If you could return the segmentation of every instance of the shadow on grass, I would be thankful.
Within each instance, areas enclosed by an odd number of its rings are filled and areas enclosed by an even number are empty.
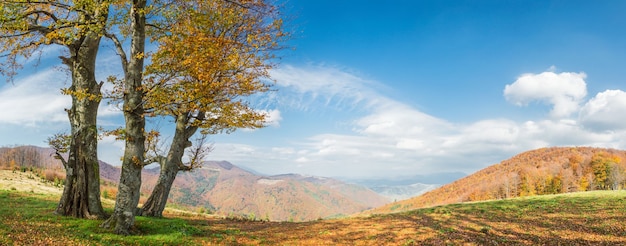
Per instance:
[[[23,193],[12,191],[0,191],[0,245],[14,244],[25,245],[160,245],[194,245],[193,242],[187,243],[185,239],[190,239],[198,230],[183,219],[153,218],[136,217],[136,226],[132,229],[133,235],[125,237],[113,234],[111,230],[100,228],[103,220],[80,219],[55,215],[53,213],[58,201],[58,197],[29,193]]]
[[[233,245],[441,245],[451,244],[456,245],[470,244],[483,245],[605,245],[626,244],[626,209],[626,193],[593,193],[589,195],[577,195],[551,196],[442,206],[396,214],[374,216],[367,218],[355,218],[295,223],[285,222],[257,222],[195,217],[177,218],[153,218],[137,217],[133,236],[119,236],[99,227],[101,220],[88,220],[52,215],[58,198],[42,195],[9,191],[0,191],[0,245],[20,244],[35,245],[200,245],[212,244]]]
[[[548,196],[477,203],[456,204],[431,208],[396,214],[374,216],[367,218],[357,218],[298,223],[277,223],[213,221],[200,221],[190,222],[199,228],[202,235],[206,236],[218,234],[228,230],[232,232],[223,234],[227,243],[242,244],[348,245],[538,245],[626,245],[626,226],[623,222],[626,218],[625,192],[605,196],[601,193],[590,193],[593,195],[578,195]]]

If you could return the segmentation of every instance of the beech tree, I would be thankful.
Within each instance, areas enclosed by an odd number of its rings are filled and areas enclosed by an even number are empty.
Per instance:
[[[12,78],[23,65],[24,60],[39,55],[45,46],[56,45],[64,47],[66,52],[59,58],[70,72],[72,81],[71,86],[62,92],[72,97],[72,106],[67,111],[71,129],[71,136],[68,149],[69,155],[66,161],[61,155],[57,155],[62,161],[66,171],[66,179],[63,193],[56,210],[58,214],[79,217],[101,217],[105,215],[100,202],[99,169],[97,154],[97,134],[96,122],[98,107],[101,100],[101,84],[95,80],[95,62],[101,39],[108,17],[109,1],[103,0],[49,1],[33,1],[16,0],[12,1],[0,1],[0,52],[2,56],[0,67],[0,73]]]
[[[161,116],[172,117],[175,122],[175,130],[167,155],[155,155],[146,162],[157,161],[161,167],[159,179],[149,198],[142,208],[141,215],[161,217],[171,188],[178,171],[188,171],[200,166],[199,154],[206,151],[201,146],[195,147],[188,165],[184,164],[182,159],[186,148],[191,146],[189,139],[199,130],[204,134],[230,133],[238,128],[255,128],[262,127],[266,115],[262,112],[253,109],[245,99],[252,94],[267,91],[271,85],[263,81],[269,79],[269,70],[274,67],[275,51],[281,48],[281,44],[288,36],[283,31],[278,9],[265,0],[253,0],[225,1],[199,1],[182,3],[172,8],[173,15],[169,18],[168,32],[157,34],[154,38],[159,43],[159,47],[152,57],[152,63],[147,67],[146,100],[146,108],[149,116]]]
[[[122,168],[113,214],[101,226],[105,228],[114,228],[115,233],[126,235],[130,234],[130,228],[134,224],[136,209],[140,197],[141,171],[144,165],[145,139],[144,133],[145,129],[144,106],[144,92],[142,88],[145,55],[146,33],[146,20],[154,6],[147,6],[147,0],[134,0],[130,2],[123,2],[116,6],[121,17],[109,25],[122,30],[118,33],[113,32],[113,28],[109,29],[104,35],[113,42],[121,62],[124,76],[121,84],[123,92],[123,113],[125,121],[125,128],[123,136],[125,143],[124,154],[122,158]],[[130,39],[130,46],[127,50],[120,36]],[[159,4],[158,0],[155,4]]]
[[[176,37],[170,42],[175,42],[177,36],[185,32],[184,27],[168,20],[174,19],[183,20],[187,19],[196,21],[195,25],[198,31],[212,31],[217,20],[227,15],[231,20],[223,20],[222,24],[228,24],[230,28],[246,30],[243,26],[231,25],[241,14],[227,8],[216,8],[225,4],[242,7],[238,10],[250,9],[251,15],[263,16],[269,12],[251,12],[271,9],[271,6],[260,0],[243,0],[151,1],[149,5],[145,0],[135,0],[130,3],[123,2],[116,5],[119,17],[108,26],[118,28],[119,32],[113,32],[113,28],[109,28],[105,34],[113,43],[121,60],[124,76],[116,86],[121,93],[125,122],[125,128],[118,130],[125,143],[125,150],[122,162],[122,171],[113,215],[101,225],[105,228],[114,227],[117,234],[130,234],[130,228],[134,223],[134,216],[139,212],[136,208],[139,200],[141,180],[141,169],[148,163],[145,158],[146,146],[145,118],[147,113],[156,115],[164,113],[169,106],[188,99],[184,95],[196,93],[205,89],[212,89],[208,93],[214,92],[212,105],[224,103],[218,110],[206,110],[193,105],[177,111],[186,113],[174,115],[178,121],[188,123],[181,138],[186,139],[184,144],[175,146],[188,146],[187,142],[193,128],[202,127],[201,122],[213,122],[214,127],[208,129],[221,129],[259,124],[237,124],[232,122],[237,118],[222,117],[221,115],[240,115],[256,123],[262,114],[255,112],[245,112],[248,106],[244,102],[235,100],[237,96],[231,95],[246,95],[246,90],[258,90],[260,83],[245,78],[247,73],[258,74],[260,71],[267,75],[267,71],[259,70],[252,66],[241,66],[222,70],[216,78],[222,79],[231,76],[245,82],[237,86],[232,86],[233,82],[226,80],[222,84],[214,82],[212,86],[221,86],[233,91],[220,91],[206,84],[214,81],[194,78],[205,83],[198,83],[188,86],[180,74],[170,73],[166,67],[154,69],[154,77],[144,77],[144,58],[149,55],[145,51],[146,38],[150,38],[162,47],[173,43],[166,43],[166,37]],[[209,42],[196,42],[187,47],[192,52],[200,54],[219,49],[234,49],[226,43],[217,45]],[[164,93],[186,92],[175,94],[184,96],[161,104],[157,98],[159,86],[164,86]],[[247,40],[258,40],[263,37],[263,42],[274,42],[260,31],[243,36]],[[258,41],[248,41],[247,45],[258,50],[273,48]],[[248,57],[240,61],[255,62],[252,55],[242,52],[237,54],[229,53],[220,53],[227,55]],[[279,21],[267,23],[268,18],[263,18],[256,26],[281,26]],[[225,28],[214,30],[213,37],[220,37],[230,32]],[[196,70],[188,70],[195,76],[200,76],[203,72],[200,66],[196,66]],[[230,120],[228,127],[220,127],[221,123]],[[170,56],[166,51],[162,56],[165,62]],[[250,71],[227,72],[237,68]],[[164,62],[164,65],[177,64],[174,58],[172,63]],[[175,147],[169,152],[186,149]],[[168,78],[156,76],[156,74],[171,76]],[[125,49],[124,44],[130,43],[129,49]],[[155,54],[154,58],[157,64],[159,56]],[[257,62],[256,67],[265,66]],[[255,6],[269,6],[265,9]],[[220,98],[230,98],[230,102]],[[123,42],[125,37],[130,42]],[[211,63],[204,63],[209,68]]]
[[[273,12],[273,6],[257,0],[237,0],[193,1],[165,0],[148,2],[144,0],[122,1],[107,0],[47,1],[0,1],[0,49],[3,58],[0,70],[3,74],[11,76],[20,68],[21,57],[30,57],[47,45],[61,45],[67,49],[69,55],[60,57],[62,62],[68,67],[72,77],[72,86],[62,91],[72,97],[72,108],[68,110],[71,129],[68,149],[69,157],[66,161],[61,156],[62,145],[57,145],[59,151],[57,156],[62,160],[67,172],[66,186],[57,210],[61,214],[87,217],[104,215],[100,201],[96,116],[98,107],[102,97],[100,90],[102,84],[95,81],[95,60],[102,36],[111,41],[120,59],[123,75],[119,83],[125,123],[121,136],[125,142],[122,170],[113,215],[101,226],[114,227],[117,234],[129,234],[133,224],[140,193],[141,170],[146,163],[145,114],[165,115],[167,105],[158,105],[157,90],[150,86],[165,85],[164,92],[192,89],[201,90],[208,94],[214,108],[205,109],[193,104],[177,111],[186,113],[169,114],[186,123],[183,136],[186,140],[194,128],[204,128],[207,133],[241,127],[260,127],[263,115],[255,111],[246,111],[250,107],[238,97],[267,89],[258,79],[265,77],[271,65],[263,63],[271,57],[269,51],[275,47],[273,38],[280,37],[265,34],[241,25],[237,18],[254,16],[261,17],[254,27],[280,27],[280,22],[264,15]],[[167,37],[171,37],[170,44],[181,38],[191,42],[191,37],[204,38],[218,43],[189,42],[187,47],[200,54],[225,55],[234,62],[218,64],[231,66],[221,70],[211,67],[213,60],[203,59],[207,68],[201,66],[177,67],[180,73],[155,68],[152,77],[144,78],[144,61],[146,57],[146,39],[151,37],[157,43],[167,44]],[[183,33],[184,25],[177,26],[167,20],[171,17],[199,21],[195,24],[188,21],[186,25],[195,26],[197,32],[214,32],[207,36],[198,35],[186,37]],[[237,7],[248,14],[243,15],[223,6]],[[237,32],[225,28],[215,29],[217,23],[223,24]],[[237,33],[237,39],[220,37],[234,35],[229,33]],[[202,77],[205,72],[212,75],[212,79]],[[64,143],[64,138],[50,144]],[[165,51],[162,65],[168,59]],[[226,115],[239,115],[239,117],[223,117]],[[109,14],[109,7],[114,7],[114,11]],[[146,105],[150,105],[150,111],[146,112]],[[148,94],[154,99],[146,100]],[[221,49],[229,52],[217,53]],[[255,64],[245,67],[241,64]],[[231,18],[219,20],[224,16]],[[220,83],[211,83],[219,79]]]

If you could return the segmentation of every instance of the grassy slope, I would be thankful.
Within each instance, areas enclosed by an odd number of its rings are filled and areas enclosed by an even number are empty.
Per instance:
[[[594,178],[592,163],[596,155],[614,157],[621,160],[616,165],[618,169],[626,170],[626,150],[619,150],[602,148],[582,147],[549,147],[529,151],[519,154],[511,158],[485,168],[465,177],[416,197],[392,203],[363,212],[362,214],[383,214],[417,209],[460,202],[489,200],[522,196],[534,194],[546,194],[563,193],[588,190],[599,190],[600,188],[581,187],[583,177],[588,185]],[[557,176],[559,184],[550,191],[545,188],[550,186]],[[626,177],[626,173],[623,173],[615,177]],[[525,185],[527,191],[522,194]],[[624,183],[622,187],[626,187]]]
[[[167,219],[137,218],[134,236],[120,237],[98,227],[102,220],[82,220],[56,216],[52,214],[58,198],[55,194],[42,194],[13,190],[1,190],[0,195],[0,245],[187,245],[225,244],[304,245],[429,245],[456,244],[494,245],[498,244],[569,245],[585,244],[596,245],[626,244],[626,191],[604,191],[532,197],[473,203],[455,204],[407,212],[369,217],[299,223],[252,222],[200,217],[187,217],[179,215],[168,215]]]

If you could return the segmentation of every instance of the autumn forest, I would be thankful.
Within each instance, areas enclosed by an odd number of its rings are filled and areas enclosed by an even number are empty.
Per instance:
[[[626,151],[611,149],[584,147],[550,147],[524,152],[500,163],[490,166],[475,173],[422,195],[411,199],[390,204],[366,213],[374,213],[386,211],[403,211],[413,209],[453,203],[489,200],[583,191],[604,190],[620,190],[626,187]]]

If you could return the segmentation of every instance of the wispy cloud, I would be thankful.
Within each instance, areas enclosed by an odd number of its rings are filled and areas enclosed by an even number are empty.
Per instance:
[[[262,112],[266,114],[266,125],[275,127],[279,127],[280,125],[280,121],[284,118],[282,118],[280,110],[274,109],[272,110],[263,110]]]
[[[67,80],[66,76],[53,69],[48,69],[39,73],[19,79],[12,84],[7,84],[2,87],[0,91],[0,113],[0,123],[4,123],[35,126],[39,123],[44,122],[67,122],[67,113],[63,110],[71,105],[71,98],[67,96],[61,95],[60,90],[64,85]]]
[[[278,105],[281,105],[302,110],[310,110],[312,105],[318,106],[318,105],[342,107],[354,107],[358,106],[367,107],[377,104],[379,97],[377,96],[376,89],[381,88],[381,84],[362,78],[353,74],[334,67],[320,65],[320,66],[311,65],[304,67],[299,67],[286,65],[278,69],[273,70],[271,73],[272,78],[276,80],[278,93],[272,97]]]
[[[390,98],[372,89],[371,85],[376,83],[337,68],[308,66],[304,67],[288,66],[273,73],[281,90],[290,88],[293,98],[311,97],[312,101],[300,100],[294,106],[304,110],[321,105],[338,104],[338,108],[349,108],[358,105],[362,108],[352,122],[352,133],[347,134],[325,133],[316,133],[292,146],[246,146],[247,152],[256,154],[249,157],[238,149],[236,153],[226,150],[216,155],[237,156],[243,164],[250,164],[262,170],[282,161],[283,172],[296,172],[320,175],[367,176],[418,174],[447,171],[459,171],[472,172],[488,165],[496,163],[522,151],[547,146],[570,146],[583,145],[624,148],[626,135],[626,120],[619,117],[626,111],[626,93],[619,91],[606,91],[585,102],[586,90],[585,73],[556,73],[552,70],[536,74],[524,74],[511,84],[505,86],[504,95],[508,101],[516,105],[525,105],[533,101],[550,103],[554,109],[542,120],[515,121],[498,117],[465,124],[452,122],[422,112],[408,104]],[[269,162],[258,158],[259,152]],[[580,115],[580,119],[569,116]]]

